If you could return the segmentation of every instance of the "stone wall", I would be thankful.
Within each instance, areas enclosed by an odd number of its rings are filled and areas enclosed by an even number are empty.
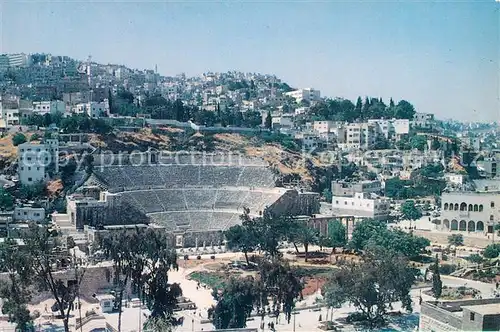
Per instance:
[[[451,312],[444,309],[438,307],[431,303],[423,302],[421,308],[419,327],[419,331],[456,331],[462,329],[462,322],[461,317],[455,315]]]

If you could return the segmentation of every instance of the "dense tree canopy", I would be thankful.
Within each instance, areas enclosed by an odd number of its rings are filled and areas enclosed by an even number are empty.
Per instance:
[[[410,200],[406,200],[401,206],[400,210],[402,218],[406,220],[414,221],[420,219],[422,216],[422,212],[416,207],[415,202],[416,201]]]
[[[365,250],[371,246],[376,245],[395,252],[410,258],[416,257],[422,253],[426,247],[430,245],[430,241],[428,239],[410,234],[399,230],[389,230],[383,222],[372,220],[368,220],[358,223],[352,234],[352,238],[348,246],[356,250]]]
[[[336,271],[323,288],[328,307],[338,307],[344,303],[351,302],[361,313],[363,322],[371,328],[383,325],[392,303],[401,301],[403,308],[408,311],[412,310],[410,291],[411,287],[415,281],[418,271],[408,266],[408,260],[393,251],[374,246],[370,248],[362,257],[362,263],[355,263],[349,262],[342,266],[340,270]]]

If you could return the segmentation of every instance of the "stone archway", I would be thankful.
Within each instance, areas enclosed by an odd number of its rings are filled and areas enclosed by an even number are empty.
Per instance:
[[[466,229],[470,232],[474,232],[475,230],[475,222],[471,220],[471,221],[468,222],[468,229]]]
[[[451,223],[451,228],[449,228],[453,231],[459,230],[458,229],[458,221],[456,220],[452,220]]]
[[[444,219],[443,221],[443,225],[444,229],[449,230],[450,230],[450,221],[448,219]]]
[[[459,230],[462,231],[466,231],[467,229],[467,222],[465,220],[461,220],[459,224]]]
[[[476,231],[484,231],[484,223],[482,221],[478,221],[476,224]]]

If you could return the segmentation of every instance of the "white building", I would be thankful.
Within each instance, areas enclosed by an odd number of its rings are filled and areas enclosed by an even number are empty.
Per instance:
[[[463,184],[465,179],[465,175],[461,174],[451,173],[445,173],[444,176],[445,180],[450,183],[452,184],[461,185]]]
[[[107,99],[102,102],[94,102],[82,103],[75,105],[72,111],[77,114],[86,114],[90,117],[93,118],[108,117],[110,113],[109,107],[109,103]]]
[[[295,102],[300,102],[304,100],[311,102],[320,101],[321,99],[320,91],[310,88],[306,88],[304,89],[300,89],[285,93],[285,95],[289,96],[295,99],[297,101]]]
[[[410,121],[407,119],[370,119],[367,123],[374,125],[375,129],[378,134],[383,136],[389,140],[394,140],[398,141],[400,139],[405,135],[408,135],[410,130]]]
[[[337,123],[334,121],[314,121],[313,124],[313,130],[318,133],[325,133],[330,132],[331,129],[336,126]]]
[[[295,115],[301,115],[305,114],[309,111],[309,107],[300,107],[295,109]]]
[[[23,67],[27,66],[30,62],[30,56],[26,54],[22,53],[18,53],[20,54],[4,54],[0,55],[0,71],[3,71],[13,67]]]
[[[54,101],[47,101],[33,102],[33,112],[40,115],[49,114],[64,113],[66,109],[65,107],[65,103],[62,101],[56,100],[52,100]]]
[[[339,145],[339,147],[345,150],[356,149],[369,149],[376,142],[377,136],[376,125],[369,123],[350,123],[345,126],[346,135],[345,133],[345,142]]]
[[[448,231],[479,232],[487,234],[493,233],[494,227],[500,220],[500,192],[474,192],[459,191],[455,192],[443,193],[441,199],[441,223],[439,226],[440,229]]]
[[[2,108],[1,113],[2,118],[4,121],[6,127],[9,128],[13,126],[16,126],[20,124],[20,113],[19,109]]]
[[[390,205],[389,200],[382,198],[370,193],[363,192],[353,193],[353,196],[332,196],[332,211],[334,215],[350,215],[356,217],[366,217],[376,219],[384,219],[388,217],[390,212]]]
[[[21,184],[31,185],[41,181],[44,182],[49,179],[49,171],[52,170],[56,173],[58,172],[58,156],[59,154],[58,139],[47,139],[44,144],[33,142],[20,144],[18,147],[18,174]]]
[[[295,134],[294,138],[301,141],[302,148],[308,150],[313,150],[317,148],[324,148],[325,144],[320,138],[317,134],[302,132],[300,132]]]
[[[19,125],[20,121],[19,102],[19,98],[14,96],[8,97],[0,97],[0,115],[2,120],[5,127],[8,128]]]
[[[413,121],[411,122],[412,126],[422,128],[430,128],[434,127],[435,122],[434,119],[434,114],[428,113],[424,113],[416,112],[414,115]]]
[[[273,115],[272,118],[272,128],[275,129],[280,129],[284,128],[289,129],[293,128],[294,124],[294,115],[292,114],[283,114],[279,115]]]
[[[44,221],[45,217],[45,209],[43,208],[37,208],[31,207],[27,206],[29,207],[16,207],[14,210],[13,216],[13,220],[18,221],[31,221],[40,222]]]

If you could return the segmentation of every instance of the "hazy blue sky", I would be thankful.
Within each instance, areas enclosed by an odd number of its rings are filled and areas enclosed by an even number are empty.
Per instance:
[[[437,116],[465,120],[499,120],[499,73],[500,33],[499,2],[487,1],[437,3],[411,2],[277,2],[217,3],[213,2],[169,3],[163,1],[140,3],[122,1],[101,3],[85,1],[45,2],[0,2],[1,28],[0,53],[43,52],[85,59],[90,53],[96,62],[124,64],[136,68],[153,68],[156,63],[161,74],[171,75],[183,72],[189,75],[197,75],[207,71],[236,70],[276,74],[295,87],[313,87],[321,90],[323,95],[344,97],[353,99],[360,95],[409,100],[422,112],[434,112]]]

